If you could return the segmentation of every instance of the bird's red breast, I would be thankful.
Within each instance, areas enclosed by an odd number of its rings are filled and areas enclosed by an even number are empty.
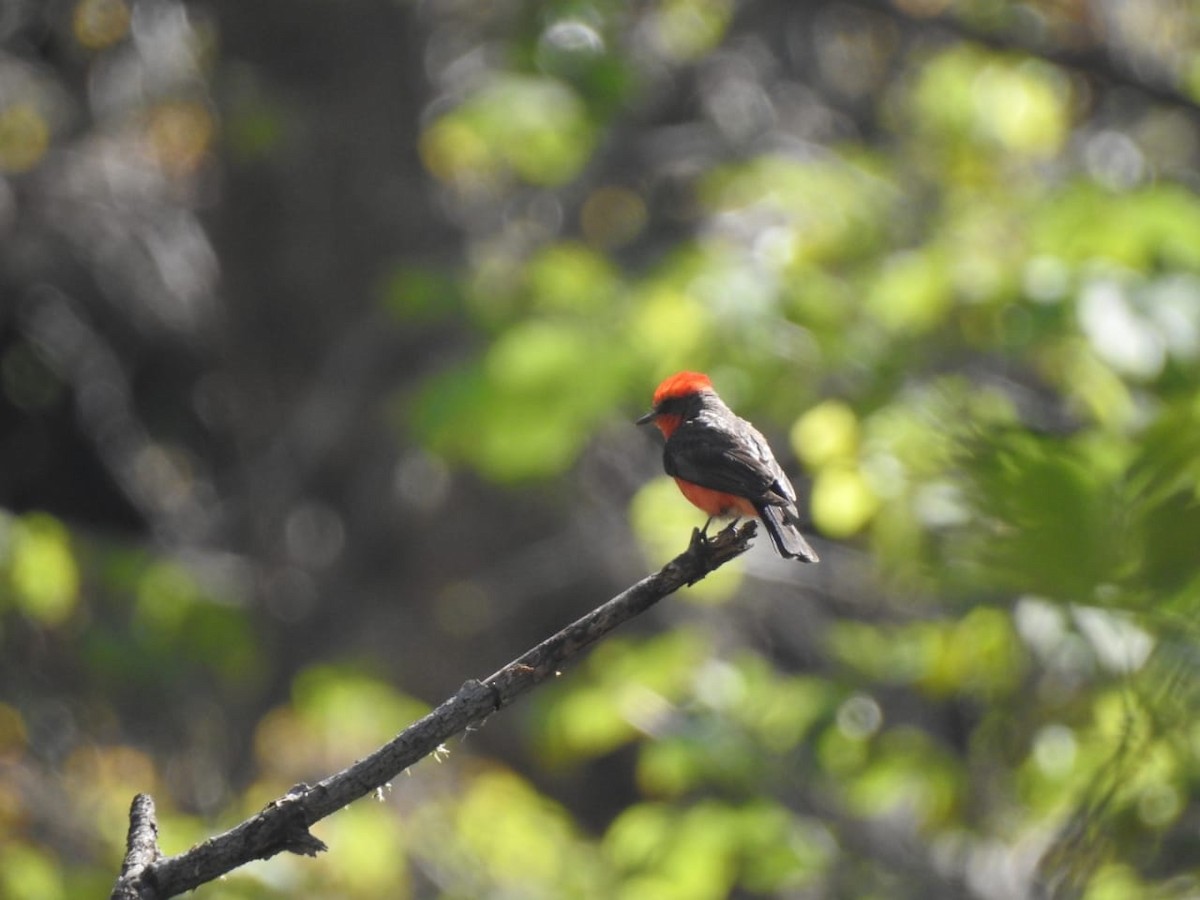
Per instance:
[[[746,498],[704,487],[676,476],[674,479],[680,491],[686,499],[709,516],[719,517],[733,515],[748,517],[759,517],[759,513],[753,504]]]

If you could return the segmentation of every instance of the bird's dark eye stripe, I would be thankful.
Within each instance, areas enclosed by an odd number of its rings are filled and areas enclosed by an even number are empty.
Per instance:
[[[656,413],[661,414],[678,414],[684,411],[687,403],[686,398],[677,397],[675,398],[669,398],[659,403],[656,409]]]

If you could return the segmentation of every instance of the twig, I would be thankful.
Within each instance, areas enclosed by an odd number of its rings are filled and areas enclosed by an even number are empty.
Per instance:
[[[148,865],[162,857],[157,842],[158,830],[154,802],[148,794],[137,794],[132,801],[130,812],[130,824],[126,843],[127,851],[117,884],[111,896],[112,900],[142,900],[156,895],[143,893],[140,887],[143,872]]]
[[[436,751],[445,740],[480,722],[538,684],[557,675],[561,667],[611,631],[685,585],[693,584],[747,549],[756,529],[754,521],[731,525],[709,540],[694,534],[689,548],[658,572],[646,578],[536,646],[483,681],[469,680],[456,694],[366,758],[312,786],[301,783],[244,822],[176,856],[162,858],[157,846],[153,804],[146,794],[134,799],[125,865],[110,900],[162,900],[191,890],[256,859],[265,859],[283,851],[312,856],[328,848],[308,831],[312,824],[381,787],[422,758]]]

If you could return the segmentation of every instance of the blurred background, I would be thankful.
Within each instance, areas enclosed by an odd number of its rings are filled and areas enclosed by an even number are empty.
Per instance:
[[[584,662],[396,781],[314,827],[331,852],[255,863],[195,895],[231,898],[1128,898],[1200,896],[1200,574],[1200,6],[1193,0],[643,0],[348,0],[4,0],[0,5],[0,897],[46,899],[106,896],[119,867],[132,794],[153,793],[168,854],[235,823],[299,781],[315,781],[372,750],[470,678],[484,676],[684,549],[700,518],[662,474],[658,434],[632,426],[660,378],[682,367],[708,371],[727,402],[766,431],[810,510],[819,566],[779,561],[766,544],[606,640]]]

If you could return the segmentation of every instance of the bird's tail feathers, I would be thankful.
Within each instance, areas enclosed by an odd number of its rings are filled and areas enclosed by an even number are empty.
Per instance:
[[[782,557],[799,559],[805,562],[819,562],[819,557],[803,536],[796,524],[794,518],[785,507],[774,505],[765,505],[758,511],[766,530],[777,551]]]

